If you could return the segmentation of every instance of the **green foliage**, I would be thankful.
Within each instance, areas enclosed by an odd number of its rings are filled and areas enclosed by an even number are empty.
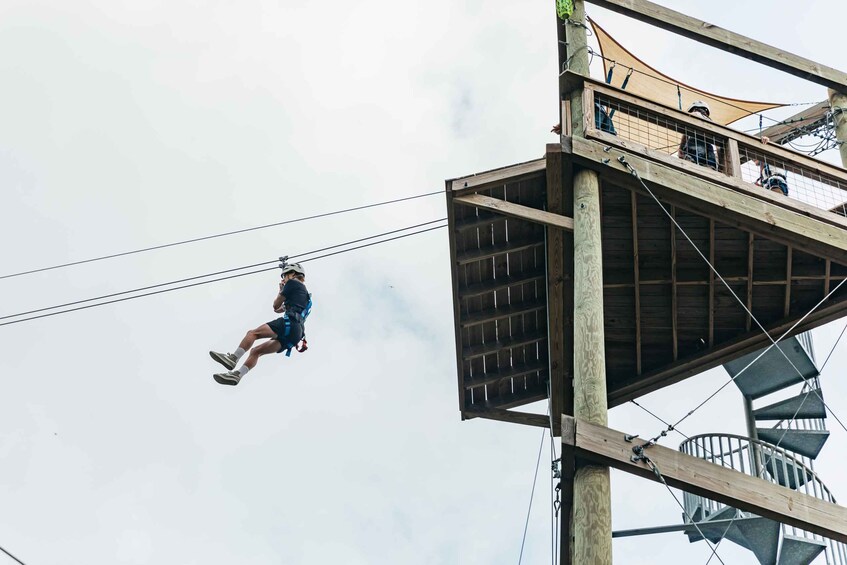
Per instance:
[[[570,18],[574,9],[573,0],[556,0],[556,9],[558,17],[563,20]]]

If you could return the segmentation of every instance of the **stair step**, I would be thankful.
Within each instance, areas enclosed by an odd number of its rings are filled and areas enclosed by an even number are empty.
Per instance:
[[[788,430],[776,428],[757,428],[757,434],[760,440],[776,445],[783,449],[814,459],[817,457],[831,432],[824,430]]]
[[[780,534],[780,525],[777,521],[761,517],[752,517],[742,520],[737,520],[733,527],[746,543],[742,544],[733,539],[736,534],[728,538],[753,552],[761,565],[772,565],[776,563]]]
[[[692,516],[695,518],[695,523],[690,522],[684,517],[690,528],[686,529],[685,533],[691,543],[702,540],[705,538],[714,544],[719,542],[725,534],[730,521],[734,519],[738,516],[738,509],[726,506],[717,511],[707,515],[702,519],[704,514],[699,506]]]
[[[777,565],[809,565],[819,555],[823,552],[826,546],[824,542],[797,536],[785,535],[783,538],[782,544]]]
[[[730,375],[743,394],[754,399],[767,395],[816,376],[819,374],[813,361],[805,350],[800,344],[796,337],[791,337],[780,342],[752,364],[748,369],[744,370],[747,365],[754,361],[764,349],[749,354],[727,363],[723,366]],[[794,370],[795,366],[801,374]],[[785,353],[785,357],[778,349]],[[786,358],[790,359],[790,364]]]
[[[804,393],[799,395],[753,411],[754,418],[758,421],[766,420],[799,419],[822,419],[826,418],[826,411],[824,403],[822,399],[822,391],[818,390]]]
[[[765,470],[770,475],[781,485],[795,490],[814,477],[811,472],[798,465],[796,465],[790,460],[786,460],[782,457],[773,457],[765,454],[764,458]]]

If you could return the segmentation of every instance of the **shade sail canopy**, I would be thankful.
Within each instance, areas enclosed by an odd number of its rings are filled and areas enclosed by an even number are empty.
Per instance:
[[[721,96],[691,87],[656,70],[639,59],[615,40],[591,19],[591,25],[599,43],[606,77],[611,73],[611,85],[621,88],[628,75],[630,75],[624,90],[666,106],[686,110],[692,102],[703,99],[710,107],[710,117],[716,124],[727,125],[751,114],[778,107],[785,104],[743,100]]]

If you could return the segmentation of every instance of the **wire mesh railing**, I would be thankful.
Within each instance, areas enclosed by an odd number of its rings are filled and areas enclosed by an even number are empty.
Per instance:
[[[835,497],[817,475],[810,459],[792,454],[769,443],[732,434],[704,434],[687,439],[680,446],[681,452],[710,462],[808,495],[827,502],[836,503]],[[727,512],[732,508],[724,504],[692,493],[684,493],[683,501],[686,517],[685,522],[707,523],[712,516],[726,519],[728,514],[737,519],[752,518],[753,514],[736,510]],[[847,545],[789,525],[781,524],[782,536],[788,535],[824,545],[825,562],[830,565],[847,565]]]
[[[594,119],[585,120],[586,136],[631,148],[635,144],[642,146],[647,156],[726,183],[731,188],[767,191],[774,197],[785,198],[847,217],[847,171],[777,145],[765,143],[755,138],[710,121],[700,114],[687,114],[602,85],[586,82],[584,108],[592,108]]]
[[[758,148],[752,145],[748,146],[739,144],[740,169],[741,177],[744,181],[779,194],[785,195],[820,209],[834,211],[845,216],[844,210],[847,205],[847,182],[800,165],[789,159],[765,152],[762,145]]]

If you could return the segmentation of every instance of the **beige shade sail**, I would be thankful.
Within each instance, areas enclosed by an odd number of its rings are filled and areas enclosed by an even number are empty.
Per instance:
[[[606,77],[612,72],[611,85],[620,89],[629,73],[625,91],[675,109],[680,108],[680,96],[682,109],[686,110],[692,102],[703,99],[710,107],[710,117],[716,124],[727,125],[751,114],[778,107],[785,104],[742,100],[720,96],[694,88],[663,74],[646,64],[626,49],[591,19],[591,25],[599,44]]]

